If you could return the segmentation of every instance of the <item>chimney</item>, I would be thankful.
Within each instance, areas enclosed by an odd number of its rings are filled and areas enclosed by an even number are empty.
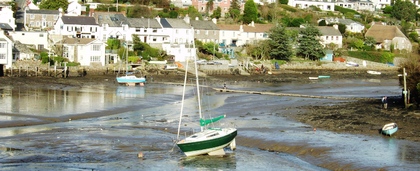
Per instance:
[[[243,32],[243,25],[241,23],[239,31],[242,32]]]
[[[188,15],[188,14],[184,17],[184,21],[188,24],[190,24],[190,19]]]
[[[217,24],[217,19],[215,18],[213,18],[212,21],[214,24]]]
[[[336,24],[334,24],[333,27],[334,28],[337,30],[338,30],[338,25]]]
[[[200,19],[197,17],[195,17],[195,20],[198,21]]]

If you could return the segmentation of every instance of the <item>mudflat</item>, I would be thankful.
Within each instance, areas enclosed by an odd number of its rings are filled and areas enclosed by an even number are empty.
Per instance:
[[[404,139],[414,141],[420,141],[417,130],[420,130],[420,112],[415,104],[411,105],[408,109],[404,108],[402,97],[398,96],[394,97],[389,97],[388,109],[382,109],[381,99],[361,98],[351,102],[345,102],[330,106],[320,105],[302,106],[305,112],[292,116],[298,121],[313,126],[313,128],[322,129],[338,132],[343,132],[357,134],[364,134],[368,135],[379,134],[381,127],[379,125],[390,122],[397,122],[399,126],[398,132],[392,136],[399,139]],[[359,78],[373,79],[388,78],[393,78],[398,79],[396,71],[389,71],[379,75],[371,75],[364,72],[356,72],[352,71],[348,72],[314,71],[299,71],[297,72],[292,72],[268,75],[253,75],[249,76],[225,75],[207,76],[207,79],[215,84],[222,82],[242,81],[259,82],[300,82],[304,85],[308,80],[308,76],[315,75],[330,75],[332,79]],[[97,84],[108,86],[119,86],[115,79],[115,75],[87,75],[84,77],[70,77],[66,78],[44,77],[0,77],[0,85],[18,87],[22,88],[29,87],[39,87],[51,89],[60,89],[68,87],[87,86],[93,86]],[[173,74],[147,75],[148,84],[175,83],[175,84],[182,83],[184,75],[180,74],[172,73]],[[21,125],[22,123],[15,123]]]

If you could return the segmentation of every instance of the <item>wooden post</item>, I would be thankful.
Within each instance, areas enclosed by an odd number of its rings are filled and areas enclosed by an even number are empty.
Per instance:
[[[35,74],[36,78],[37,77],[38,69],[38,67],[36,67]]]
[[[29,67],[27,67],[27,75],[26,75],[28,78],[29,74]]]
[[[408,107],[407,102],[407,93],[406,78],[406,72],[404,67],[403,69],[403,74],[404,88],[403,95],[404,93],[404,100],[405,108],[407,108]]]
[[[18,77],[22,76],[21,75],[21,68],[23,67],[19,67],[18,72]]]
[[[57,66],[55,64],[54,69],[54,77],[57,77]]]

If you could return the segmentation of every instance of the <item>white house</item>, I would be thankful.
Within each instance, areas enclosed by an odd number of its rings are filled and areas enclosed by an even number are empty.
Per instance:
[[[89,66],[96,65],[105,66],[106,61],[105,58],[105,48],[106,44],[103,42],[99,40],[92,39],[86,38],[67,38],[62,41],[63,48],[63,57],[65,57],[69,59],[69,61],[74,62],[79,62],[81,66]]]
[[[127,39],[125,37],[128,32],[127,28],[128,24],[127,18],[122,14],[118,13],[112,13],[98,12],[94,14],[95,19],[96,19],[98,24],[102,27],[101,31],[101,35],[97,38],[105,42],[109,39],[119,39],[123,40]]]
[[[102,28],[97,24],[94,17],[78,16],[60,16],[54,26],[54,31],[51,32],[51,34],[57,34],[65,36],[71,36],[77,38],[99,38],[100,34]]]
[[[13,59],[13,52],[12,50],[14,45],[13,44],[12,40],[9,39],[4,33],[0,33],[0,69],[3,69],[3,66],[7,67],[5,68],[7,69],[12,67]]]
[[[77,0],[68,0],[69,4],[67,9],[67,13],[65,14],[72,16],[77,16],[81,15],[82,8],[81,4],[79,4]]]
[[[169,40],[169,36],[172,36],[164,32],[164,30],[158,21],[159,20],[147,18],[127,18],[128,24],[128,29],[126,37],[127,38],[126,40],[131,42],[132,40],[132,35],[137,35],[142,42],[146,43],[155,48],[157,48],[162,49],[163,47],[162,46],[164,42],[168,42]]]
[[[13,59],[14,61],[18,60],[33,59],[34,59],[35,55],[33,51],[28,48],[29,47],[25,45],[20,43],[19,41],[15,41],[14,44],[13,55]]]
[[[246,25],[234,25],[220,24],[216,25],[218,26],[220,30],[219,37],[220,42],[222,46],[230,47],[243,46],[243,45],[256,43],[260,40],[268,39],[268,35],[267,32],[274,26],[271,24],[254,24],[254,22],[250,23],[252,24]]]
[[[42,50],[46,49],[50,49],[49,47],[48,36],[48,32],[44,31],[30,31],[32,32],[26,31],[12,31],[14,32],[9,32],[9,37],[10,35],[13,40],[14,41],[18,41],[23,44],[27,45],[32,46],[33,49]]]
[[[318,23],[323,20],[325,20],[326,24],[344,24],[346,27],[346,31],[354,33],[362,33],[364,31],[365,27],[364,25],[358,22],[354,21],[350,19],[332,18],[326,18],[324,19],[320,19],[318,22]]]
[[[16,26],[15,22],[15,18],[13,16],[14,12],[12,10],[10,5],[6,6],[1,6],[0,9],[0,24],[4,25],[2,26],[7,26],[10,28],[0,26],[2,30],[15,30]]]
[[[330,44],[334,44],[338,47],[335,48],[342,48],[342,36],[338,29],[338,27],[336,24],[334,27],[322,26],[317,27],[321,33],[323,35],[321,36],[320,37],[320,42],[324,47],[330,45]]]
[[[334,11],[335,7],[335,1],[333,0],[325,0],[321,1],[313,0],[289,0],[288,3],[288,5],[294,7],[303,9],[308,8],[312,6],[318,7],[319,8],[324,11]]]
[[[193,28],[189,24],[189,18],[188,16],[183,19],[156,18],[156,19],[162,27],[163,31],[163,35],[169,36],[163,40],[162,49],[167,52],[167,54],[175,56],[175,61],[183,62],[187,60],[193,60],[196,54],[194,47],[194,32]]]

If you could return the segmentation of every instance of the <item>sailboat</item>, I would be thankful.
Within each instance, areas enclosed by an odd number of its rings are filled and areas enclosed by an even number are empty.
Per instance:
[[[195,66],[196,85],[197,95],[197,101],[200,119],[199,121],[201,130],[200,132],[197,132],[189,136],[182,140],[179,140],[180,130],[182,119],[186,85],[187,81],[188,69],[188,59],[186,65],[184,84],[181,106],[180,118],[178,128],[177,145],[180,149],[186,156],[209,155],[225,155],[224,148],[228,146],[234,151],[236,147],[236,143],[235,138],[237,134],[237,128],[215,128],[208,126],[211,124],[220,120],[226,116],[222,115],[214,118],[204,119],[201,110],[200,89],[197,66],[197,62],[194,62]],[[194,60],[197,61],[195,54],[194,56]],[[193,49],[195,51],[195,45]]]
[[[117,74],[117,78],[116,78],[118,83],[129,84],[135,84],[139,83],[142,84],[146,82],[146,78],[144,77],[138,77],[135,75],[131,73],[131,75],[128,71],[128,46],[126,43],[127,47],[125,50],[126,66],[126,70],[125,75],[119,76]]]

